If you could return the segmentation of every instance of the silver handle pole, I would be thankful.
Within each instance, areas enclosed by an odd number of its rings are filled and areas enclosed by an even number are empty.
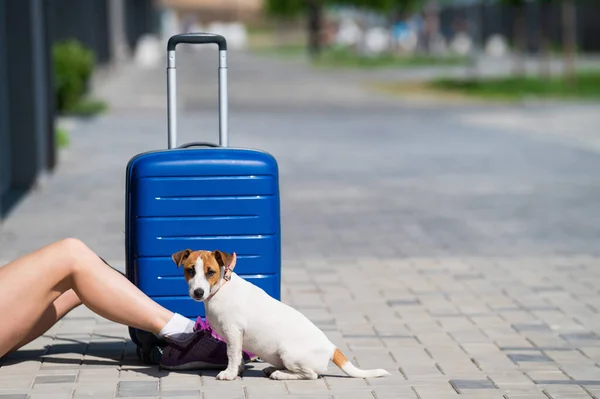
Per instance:
[[[168,149],[176,148],[177,134],[177,109],[176,86],[176,69],[175,50],[170,50],[168,53],[167,82],[167,91],[168,125]]]
[[[223,147],[228,147],[229,143],[228,136],[228,97],[227,74],[227,55],[225,50],[220,50],[219,53],[219,144]]]
[[[225,38],[219,35],[204,33],[177,34],[169,39],[167,49],[168,60],[167,73],[168,143],[168,150],[177,147],[177,119],[176,76],[176,63],[175,48],[178,43],[194,43],[199,44],[214,43],[219,46],[219,66],[218,70],[219,96],[219,145],[223,147],[228,147],[229,143],[228,136],[228,103],[227,80],[227,46]]]

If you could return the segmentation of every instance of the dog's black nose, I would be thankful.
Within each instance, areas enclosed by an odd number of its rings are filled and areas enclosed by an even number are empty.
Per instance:
[[[202,288],[198,288],[194,290],[193,293],[196,298],[202,298],[204,294],[204,290]]]

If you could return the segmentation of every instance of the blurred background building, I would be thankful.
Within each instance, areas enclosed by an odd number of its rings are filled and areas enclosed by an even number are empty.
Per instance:
[[[215,20],[229,22],[235,21],[244,23],[258,20],[262,15],[264,0],[159,0],[159,5],[165,9],[172,9],[183,17],[191,15],[198,19],[199,22],[204,23],[215,21]]]

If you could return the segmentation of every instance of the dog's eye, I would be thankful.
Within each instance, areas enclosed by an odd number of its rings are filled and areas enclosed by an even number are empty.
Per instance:
[[[206,273],[207,277],[210,277],[214,275],[215,273],[215,271],[211,269],[212,270],[210,270]]]
[[[196,273],[195,269],[193,268],[189,268],[188,271],[188,275],[189,273],[190,277],[194,277]]]

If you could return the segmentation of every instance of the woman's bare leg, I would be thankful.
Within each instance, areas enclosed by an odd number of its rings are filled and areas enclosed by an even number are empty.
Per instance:
[[[0,356],[4,355],[12,348],[27,340],[53,303],[63,294],[72,289],[86,306],[99,315],[115,322],[157,334],[173,317],[173,313],[154,302],[118,272],[107,266],[98,256],[78,239],[65,239],[17,259],[0,269]]]
[[[74,291],[70,289],[55,300],[46,310],[25,339],[10,350],[9,352],[13,352],[39,337],[50,329],[54,324],[60,320],[69,312],[78,306],[82,304],[82,302]]]

